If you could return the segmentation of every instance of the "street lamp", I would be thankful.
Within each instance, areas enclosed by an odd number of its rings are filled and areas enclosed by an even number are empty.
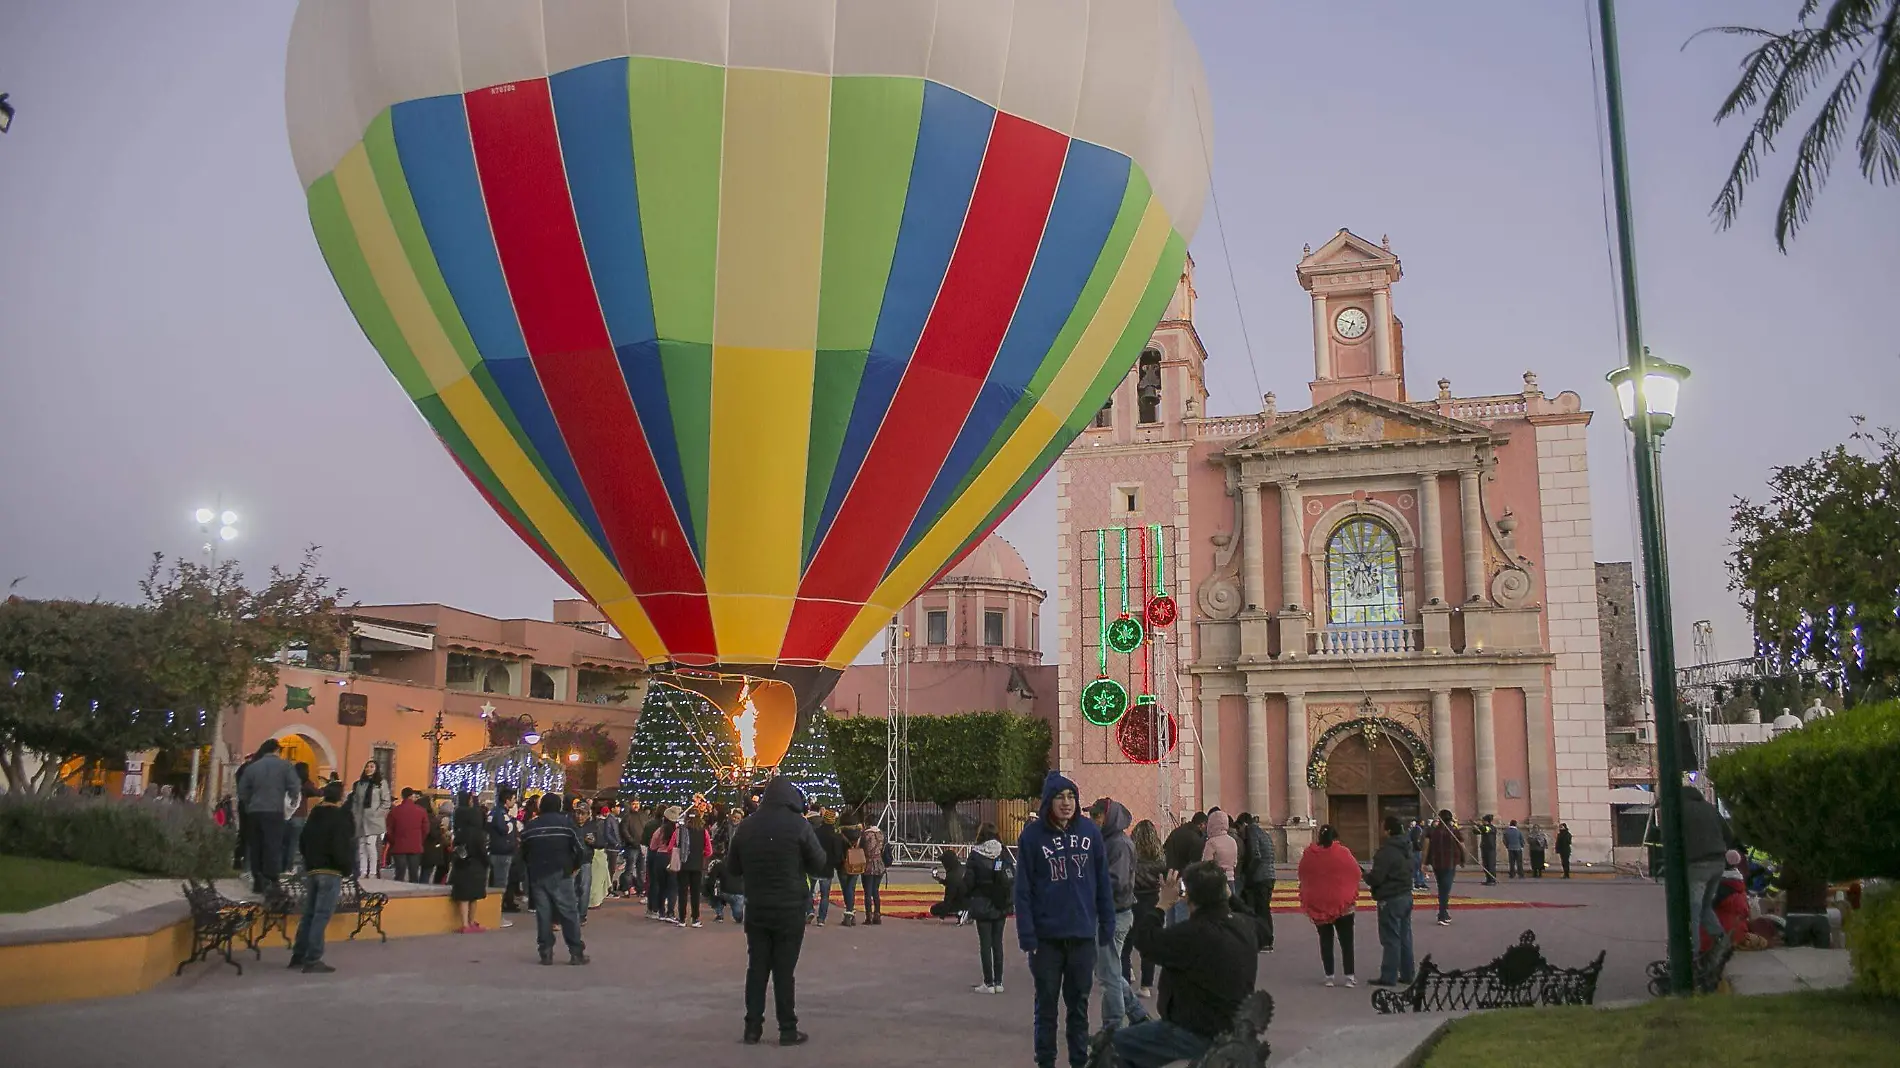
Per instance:
[[[1652,359],[1642,341],[1618,49],[1613,0],[1598,0],[1612,183],[1616,215],[1626,366],[1610,374],[1622,414],[1634,440],[1634,467],[1644,569],[1644,587],[1657,739],[1657,792],[1663,850],[1669,991],[1680,996],[1693,989],[1692,921],[1682,817],[1682,754],[1678,752],[1680,722],[1665,537],[1658,467],[1661,436],[1672,423],[1686,369]]]
[[[1635,433],[1639,420],[1646,419],[1651,433],[1658,435],[1664,433],[1673,425],[1682,383],[1691,376],[1688,368],[1656,359],[1644,348],[1641,375],[1631,364],[1618,368],[1605,376],[1614,389],[1621,415],[1626,425]]]
[[[236,540],[240,535],[239,527],[240,517],[236,512],[222,508],[221,500],[214,508],[199,507],[193,516],[206,540],[202,546],[202,551],[211,557],[215,565],[218,557],[220,544]]]

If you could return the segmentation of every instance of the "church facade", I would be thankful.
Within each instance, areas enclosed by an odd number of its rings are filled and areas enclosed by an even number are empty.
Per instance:
[[[1169,818],[1213,806],[1259,814],[1296,850],[1327,822],[1357,851],[1372,846],[1381,817],[1435,813],[1570,825],[1579,859],[1607,859],[1611,835],[1586,432],[1591,416],[1574,391],[1547,395],[1530,372],[1514,394],[1456,397],[1444,378],[1430,397],[1408,393],[1402,328],[1391,294],[1403,271],[1390,249],[1343,230],[1299,262],[1295,275],[1312,298],[1313,378],[1305,407],[1284,406],[1269,392],[1253,415],[1205,416],[1204,349],[1194,327],[1191,267],[1137,365],[1057,465],[1059,700],[1056,761],[1091,794],[1114,794],[1139,814]]]

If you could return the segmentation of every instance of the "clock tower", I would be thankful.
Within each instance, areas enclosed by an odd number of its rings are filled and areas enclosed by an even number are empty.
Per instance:
[[[1402,325],[1391,310],[1390,286],[1403,276],[1400,262],[1385,242],[1375,245],[1343,228],[1317,251],[1308,247],[1295,272],[1301,285],[1311,294],[1312,303],[1315,375],[1311,387],[1313,404],[1318,405],[1339,394],[1354,390],[1397,402],[1405,401]]]

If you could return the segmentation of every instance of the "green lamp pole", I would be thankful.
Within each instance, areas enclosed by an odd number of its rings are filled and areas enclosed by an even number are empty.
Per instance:
[[[1657,782],[1663,850],[1670,992],[1688,994],[1693,984],[1690,902],[1682,824],[1682,755],[1677,751],[1679,718],[1670,595],[1658,470],[1661,436],[1673,420],[1680,384],[1687,370],[1652,359],[1642,343],[1620,81],[1620,70],[1613,0],[1598,0],[1620,264],[1621,297],[1628,365],[1610,374],[1623,416],[1633,435],[1637,501],[1640,521],[1653,700],[1657,734]]]

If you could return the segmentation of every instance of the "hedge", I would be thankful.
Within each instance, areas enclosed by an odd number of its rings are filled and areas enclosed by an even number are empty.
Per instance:
[[[218,825],[202,808],[176,801],[124,799],[70,795],[40,797],[0,796],[0,854],[75,862],[172,878],[214,878],[230,875],[235,844],[234,832]]]
[[[1861,908],[1848,914],[1845,923],[1845,935],[1856,985],[1869,992],[1891,998],[1900,998],[1900,888],[1891,885],[1864,892]]]
[[[1741,748],[1711,759],[1708,772],[1742,839],[1806,873],[1831,880],[1900,876],[1900,701],[1848,709],[1761,744]]]
[[[908,722],[909,758],[913,799],[951,806],[964,801],[1038,796],[1048,768],[1052,737],[1047,721],[1011,711],[985,711],[942,715],[913,715]],[[856,717],[831,721],[830,740],[847,803],[882,798],[887,725],[882,717]]]

